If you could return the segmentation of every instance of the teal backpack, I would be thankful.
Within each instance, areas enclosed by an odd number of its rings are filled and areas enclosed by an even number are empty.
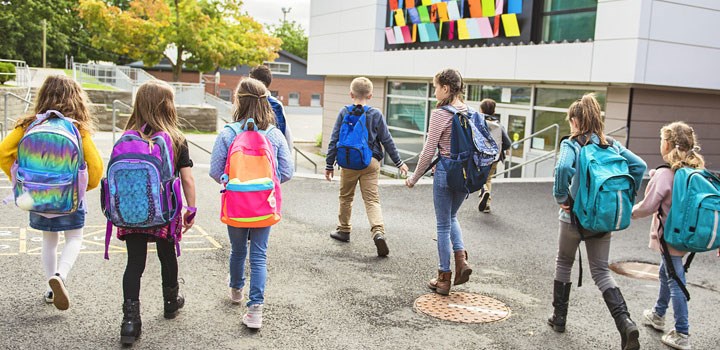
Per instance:
[[[687,300],[691,299],[685,286],[675,273],[668,250],[668,245],[682,251],[691,252],[683,267],[687,271],[696,253],[720,249],[720,237],[718,237],[718,227],[720,223],[720,179],[705,169],[685,168],[676,169],[673,183],[672,204],[663,229],[663,235],[660,240],[663,247],[663,253],[670,277],[676,281],[685,295]],[[661,209],[658,214],[665,216]]]
[[[705,169],[681,168],[676,170],[673,184],[672,205],[664,227],[664,240],[671,246],[679,250],[690,252],[702,252],[720,249],[720,239],[718,235],[718,227],[720,223],[720,179]]]
[[[573,218],[581,233],[585,232],[589,235],[599,234],[626,229],[630,225],[632,209],[635,198],[635,180],[630,174],[627,160],[619,154],[612,138],[606,137],[608,145],[595,144],[590,138],[586,138],[582,146],[577,139],[573,144],[578,154],[577,177],[579,183],[573,206]]]

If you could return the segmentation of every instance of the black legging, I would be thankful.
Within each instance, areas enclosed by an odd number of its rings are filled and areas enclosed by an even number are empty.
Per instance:
[[[123,280],[123,284],[124,300],[138,301],[139,299],[141,278],[145,268],[147,256],[147,250],[148,236],[141,234],[128,234],[125,238],[128,256],[127,264]],[[174,242],[159,238],[156,239],[157,254],[161,264],[162,287],[176,287],[177,283],[178,268]]]

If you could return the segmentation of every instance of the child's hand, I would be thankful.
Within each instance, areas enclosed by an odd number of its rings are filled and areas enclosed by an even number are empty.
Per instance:
[[[183,215],[183,234],[187,231],[194,225],[194,221],[196,212],[191,212],[193,211],[186,210]]]
[[[409,169],[407,165],[405,164],[404,164],[399,168],[400,174],[401,176],[405,176],[406,178]]]
[[[720,257],[720,249],[719,247],[717,254],[718,257]]]
[[[560,203],[560,208],[564,210],[566,213],[570,213],[571,209],[569,205],[565,203],[561,204]]]
[[[410,180],[408,177],[405,182],[406,186],[409,188],[413,188],[414,186],[414,185]]]
[[[329,181],[331,181],[334,175],[334,170],[326,170],[325,173],[325,178]]]
[[[656,171],[656,169],[651,169],[648,173],[649,177],[653,177],[655,175]]]

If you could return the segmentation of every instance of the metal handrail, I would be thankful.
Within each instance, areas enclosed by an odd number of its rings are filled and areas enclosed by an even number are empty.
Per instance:
[[[312,160],[303,152],[296,147],[292,146],[295,151],[295,171],[297,171],[298,164],[297,159],[298,154],[299,154],[308,161],[314,166],[314,173],[317,174],[317,163],[316,163]]]
[[[116,129],[118,129],[116,126],[117,109],[117,105],[119,105],[131,110],[132,110],[132,106],[129,105],[119,100],[114,100],[112,103],[112,126],[113,144],[115,143],[116,139]]]
[[[10,92],[6,92],[3,94],[4,98],[4,118],[2,124],[2,139],[7,135],[8,115],[9,111],[8,106],[8,96],[18,99],[26,103],[26,107],[24,111],[26,111],[28,106],[33,103],[31,101],[15,94]]]
[[[501,172],[496,173],[493,177],[505,174],[519,167],[525,166],[531,164],[536,164],[540,162],[545,160],[551,156],[556,162],[557,154],[557,150],[559,142],[559,138],[560,126],[557,124],[552,124],[524,138],[514,142],[511,144],[510,149],[514,148],[513,146],[522,144],[529,140],[538,135],[546,132],[552,129],[555,129],[555,139],[553,147],[553,151],[539,157],[537,157],[519,164],[515,166],[512,166],[512,150],[509,156],[506,160],[507,164],[511,167],[505,169]]]
[[[502,171],[497,173],[492,176],[493,178],[511,171],[534,163],[535,165],[535,171],[537,168],[537,164],[550,158],[555,158],[555,156],[553,156],[557,153],[553,151],[554,152],[548,152],[545,154],[541,156],[510,167]]]

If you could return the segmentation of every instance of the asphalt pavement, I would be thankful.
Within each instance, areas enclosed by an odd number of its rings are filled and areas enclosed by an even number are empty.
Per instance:
[[[557,243],[557,207],[550,196],[552,183],[498,183],[493,186],[492,214],[478,213],[476,196],[469,197],[458,214],[474,273],[469,282],[452,290],[488,295],[505,303],[511,310],[511,316],[503,321],[484,324],[461,324],[435,319],[413,311],[413,300],[429,292],[425,284],[438,270],[431,185],[420,185],[408,190],[400,180],[383,182],[381,197],[391,255],[386,258],[377,258],[359,192],[354,202],[353,229],[350,243],[338,243],[327,236],[337,221],[338,182],[298,177],[283,186],[283,220],[272,229],[268,255],[268,275],[263,328],[257,332],[246,329],[240,322],[245,306],[230,304],[227,285],[229,245],[225,226],[219,220],[219,187],[207,175],[207,157],[193,150],[199,209],[195,227],[183,240],[179,266],[186,306],[175,320],[163,319],[159,262],[150,252],[141,292],[143,332],[134,349],[429,349],[619,349],[620,338],[600,294],[590,277],[586,261],[583,287],[572,286],[567,332],[558,335],[545,324],[550,313],[554,260]],[[40,234],[27,228],[27,214],[14,206],[0,206],[0,349],[120,349],[119,332],[122,315],[122,279],[126,256],[123,243],[113,238],[109,262],[102,259],[105,222],[99,208],[99,190],[88,192],[90,212],[87,218],[83,250],[66,284],[71,296],[71,309],[61,312],[41,299],[45,284],[40,257]],[[689,304],[691,340],[695,349],[716,349],[720,302],[720,259],[709,253],[697,257],[688,275],[692,299]],[[659,262],[660,256],[647,248],[648,218],[613,236],[610,262],[629,261]],[[626,298],[633,319],[640,324],[643,309],[652,307],[658,291],[658,282],[614,275]],[[643,349],[663,349],[659,332],[641,326],[640,341]],[[0,198],[10,193],[6,179],[0,182]],[[201,134],[197,142],[212,145],[212,138]],[[101,136],[97,143],[107,148],[107,136]],[[577,262],[572,279],[577,283]],[[671,310],[666,318],[672,326]]]

